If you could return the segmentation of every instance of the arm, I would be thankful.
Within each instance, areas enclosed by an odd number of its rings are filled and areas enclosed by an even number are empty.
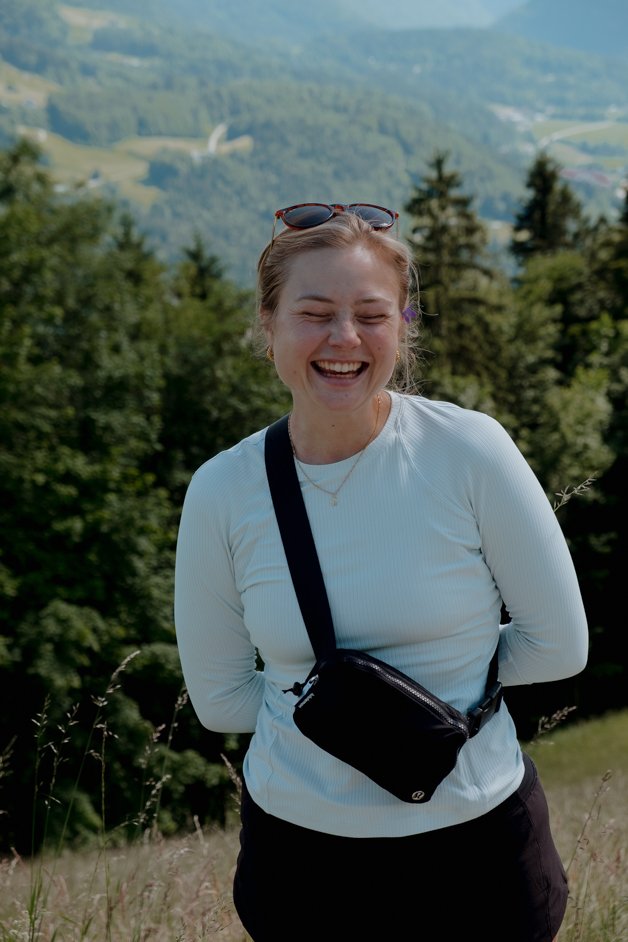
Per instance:
[[[203,726],[217,732],[253,732],[262,700],[264,683],[263,674],[256,669],[256,652],[243,621],[241,600],[235,582],[225,514],[226,495],[221,495],[219,481],[206,464],[193,478],[187,492],[181,516],[176,553],[174,607],[177,638],[183,674],[193,708]]]
[[[480,525],[483,553],[511,617],[511,622],[501,629],[499,645],[500,678],[505,686],[559,680],[579,673],[586,665],[588,653],[588,628],[579,585],[570,552],[555,514],[541,486],[522,454],[502,427],[489,421],[486,439],[481,439],[488,458],[484,472],[474,486],[475,509]]]

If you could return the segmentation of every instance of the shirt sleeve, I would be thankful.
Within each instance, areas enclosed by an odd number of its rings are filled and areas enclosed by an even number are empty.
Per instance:
[[[211,473],[210,462],[198,471],[191,480],[183,505],[177,540],[174,595],[174,612],[177,640],[183,675],[191,703],[202,725],[216,732],[229,733],[246,733],[254,731],[263,695],[263,673],[257,669],[257,653],[244,624],[241,600],[235,583],[224,501],[217,475]]]
[[[561,680],[584,670],[588,655],[588,628],[581,592],[570,551],[553,508],[529,464],[505,430],[492,419],[486,417],[484,429],[478,429],[480,446],[484,451],[485,466],[482,474],[474,476],[471,485],[476,514],[480,528],[482,551],[512,621],[501,627],[499,645],[500,680],[506,686]]]

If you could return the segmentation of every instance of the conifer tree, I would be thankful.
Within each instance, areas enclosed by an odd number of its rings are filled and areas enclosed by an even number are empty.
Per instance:
[[[604,702],[607,708],[624,706],[628,675],[628,669],[616,628],[616,615],[625,605],[623,584],[628,547],[627,530],[623,522],[628,512],[628,492],[626,488],[628,473],[628,190],[615,223],[601,222],[595,232],[585,293],[596,300],[598,316],[583,327],[584,339],[590,351],[589,357],[603,367],[608,378],[608,397],[612,412],[605,438],[613,460],[595,483],[592,501],[569,504],[570,520],[575,534],[574,547],[581,572],[596,574],[594,584],[585,581],[585,597],[594,644],[587,677],[589,697],[595,702]]]
[[[511,252],[519,262],[534,255],[578,247],[584,224],[581,205],[568,185],[561,181],[559,164],[546,153],[542,151],[534,161],[527,175],[526,188],[530,194],[516,215],[511,243]]]
[[[605,289],[606,302],[618,321],[626,317],[626,301],[628,297],[628,187],[624,193],[622,204],[616,222],[602,226],[594,245],[595,253],[593,265],[596,279]]]
[[[472,197],[460,192],[462,180],[458,172],[447,167],[448,153],[438,151],[428,163],[429,172],[415,188],[404,209],[412,217],[410,241],[415,251],[415,257],[420,270],[424,309],[427,314],[443,318],[433,328],[435,333],[445,334],[450,326],[446,314],[452,311],[471,275],[491,274],[486,262],[487,232],[474,210]],[[484,300],[479,292],[466,291],[465,302],[480,305]]]
[[[218,452],[230,446],[288,409],[287,391],[267,362],[253,355],[250,338],[255,306],[252,293],[239,287],[224,277],[222,264],[197,235],[190,246],[184,247],[182,260],[175,269],[170,281],[173,303],[165,309],[159,333],[162,351],[163,386],[162,391],[162,425],[159,450],[153,457],[152,467],[159,483],[166,487],[177,506],[181,505],[189,479],[198,466]]]
[[[499,351],[507,317],[505,304],[508,288],[505,278],[492,264],[488,250],[488,232],[473,208],[473,199],[461,191],[462,181],[459,173],[447,166],[449,154],[437,151],[428,164],[428,172],[413,192],[405,208],[411,218],[409,240],[419,274],[421,307],[424,318],[425,344],[430,358],[426,361],[427,389],[430,395],[451,398],[465,405],[495,409],[493,390],[506,380],[500,374]]]
[[[520,397],[518,437],[550,492],[573,488],[593,476],[593,485],[577,500],[571,500],[561,511],[561,521],[570,542],[583,589],[593,643],[586,675],[579,681],[586,702],[613,705],[623,702],[626,677],[613,628],[615,613],[622,606],[618,560],[625,556],[625,537],[617,522],[625,516],[626,432],[628,313],[626,305],[628,236],[625,203],[615,225],[602,218],[593,225],[584,222],[579,203],[567,185],[560,180],[560,167],[545,154],[538,156],[527,179],[531,197],[518,214],[511,249],[520,263],[515,295],[524,328],[540,309],[545,321],[547,375],[550,380],[544,397],[537,399],[539,370],[530,371],[528,391]],[[513,377],[518,365],[512,362]]]

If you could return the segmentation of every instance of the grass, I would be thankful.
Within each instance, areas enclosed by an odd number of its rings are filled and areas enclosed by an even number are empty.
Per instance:
[[[538,765],[547,794],[556,842],[570,879],[570,894],[567,912],[558,942],[626,942],[628,938],[628,858],[626,852],[628,832],[628,712],[618,712],[587,722],[577,723],[543,735],[526,748]]]
[[[31,863],[15,858],[0,863],[0,939],[67,942],[82,940],[126,942],[195,942],[219,938],[228,942],[243,942],[248,938],[236,915],[231,902],[231,882],[237,847],[236,829],[202,831],[199,827],[196,834],[164,840],[157,834],[148,835],[144,841],[125,849],[62,854],[58,858]],[[34,871],[40,871],[47,888],[37,925],[33,932],[29,909]]]
[[[201,154],[206,150],[208,137],[196,138],[180,138],[164,136],[131,137],[120,141],[110,147],[100,147],[74,143],[55,133],[39,128],[20,126],[19,133],[37,142],[49,160],[51,176],[56,183],[66,188],[85,187],[93,189],[112,184],[121,196],[147,209],[164,195],[158,187],[147,185],[143,182],[148,174],[151,160],[164,150],[177,151],[189,156],[190,160],[197,154]],[[252,139],[245,135],[231,140],[220,139],[216,146],[216,152],[222,154],[251,149]],[[2,76],[0,72],[0,104],[3,92]]]
[[[239,796],[237,776],[231,770],[234,783],[231,823],[226,829],[197,827],[193,833],[168,839],[148,828],[140,840],[123,848],[104,845],[96,850],[47,855],[28,861],[15,854],[0,861],[0,942],[195,942],[214,939],[226,942],[246,942],[249,938],[233,909],[231,887],[238,845],[237,818]],[[628,710],[585,722],[564,724],[568,709],[544,722],[542,731],[532,742],[523,744],[538,765],[546,789],[557,844],[570,879],[570,899],[558,942],[625,942],[628,938],[628,863],[626,859],[626,838],[628,834]]]
[[[594,143],[611,144],[628,148],[628,123],[624,121],[605,120],[593,121],[557,120],[552,121],[536,121],[533,127],[534,136],[539,140],[564,137],[574,141],[581,141]]]
[[[23,105],[30,103],[37,107],[42,108],[46,106],[50,93],[59,90],[60,86],[35,74],[24,71],[0,59],[0,105],[8,107]]]
[[[549,120],[535,121],[531,129],[539,147],[549,148],[555,159],[562,165],[568,167],[591,166],[607,172],[619,183],[628,157],[628,121],[608,119],[599,121]],[[593,154],[587,146],[602,147],[602,151]],[[608,152],[604,154],[604,148],[609,148]]]
[[[84,187],[96,190],[105,184],[114,184],[121,195],[144,207],[148,207],[163,195],[160,189],[142,184],[149,170],[149,160],[119,145],[113,148],[103,148],[73,143],[59,135],[50,132],[22,126],[19,130],[22,135],[34,139],[42,148],[49,160],[52,177],[57,184],[67,188]]]
[[[104,10],[105,11],[92,10],[60,4],[57,11],[59,16],[67,23],[71,30],[71,40],[78,44],[86,44],[90,43],[96,31],[101,28],[109,26],[128,27],[134,20],[130,17]]]

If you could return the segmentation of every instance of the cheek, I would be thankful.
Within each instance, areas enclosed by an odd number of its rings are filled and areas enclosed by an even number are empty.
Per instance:
[[[399,323],[392,323],[388,325],[385,334],[381,336],[378,346],[383,349],[384,347],[389,348],[397,348],[403,339],[405,333],[403,323],[401,323],[401,318],[399,318]]]

